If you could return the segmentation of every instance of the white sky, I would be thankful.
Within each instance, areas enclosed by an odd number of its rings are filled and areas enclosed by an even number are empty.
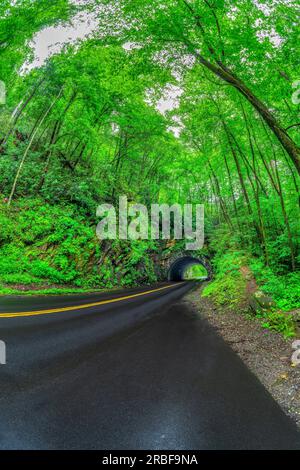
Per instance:
[[[47,27],[36,34],[31,44],[33,49],[34,59],[32,63],[28,63],[24,65],[23,70],[29,70],[36,67],[42,66],[48,57],[59,52],[65,44],[73,44],[78,40],[82,40],[86,38],[98,29],[99,25],[99,17],[98,19],[99,9],[93,12],[80,12],[74,16],[71,24],[61,24],[57,26]]]
[[[103,10],[108,7],[104,5],[99,5],[90,12],[88,11],[80,12],[74,16],[71,24],[62,24],[46,28],[36,34],[32,43],[34,54],[34,61],[30,64],[25,65],[29,69],[42,65],[49,56],[60,51],[64,44],[70,44],[74,43],[78,40],[86,38],[99,28],[99,18]],[[270,34],[262,29],[257,36],[263,39],[269,35],[271,41],[275,46],[279,43],[281,39],[277,32],[273,29]],[[254,5],[268,17],[272,11],[272,7],[261,1],[257,0],[253,0]],[[71,0],[72,4],[83,6],[94,3],[93,0]],[[283,2],[290,5],[291,0],[273,0],[273,7],[278,3]],[[231,10],[234,11],[235,7]]]

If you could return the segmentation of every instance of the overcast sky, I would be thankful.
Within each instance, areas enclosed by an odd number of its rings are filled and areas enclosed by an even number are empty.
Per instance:
[[[63,45],[67,43],[74,43],[79,39],[83,39],[87,37],[97,30],[99,26],[99,16],[106,7],[107,6],[101,5],[95,8],[93,12],[81,12],[74,16],[72,20],[72,24],[60,25],[59,26],[46,28],[36,35],[32,43],[34,51],[35,59],[28,67],[31,68],[42,65],[46,59],[50,55],[60,51]],[[253,3],[267,16],[271,14],[272,9],[270,5],[268,6],[258,0],[253,0]],[[280,39],[279,35],[273,30],[269,36],[274,45],[277,45]],[[71,3],[79,5],[86,5],[89,3],[93,4],[93,0],[71,0]],[[261,38],[267,36],[267,32],[262,31],[260,34]],[[280,0],[281,2],[290,3],[290,0]],[[273,5],[279,2],[279,0],[274,0]]]

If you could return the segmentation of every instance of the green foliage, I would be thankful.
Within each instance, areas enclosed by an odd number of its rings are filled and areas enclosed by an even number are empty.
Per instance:
[[[282,334],[286,338],[294,337],[295,333],[295,328],[293,320],[291,315],[288,315],[282,312],[275,311],[269,312],[264,315],[264,319],[261,325],[265,328],[276,331]]]
[[[9,210],[4,204],[0,205],[0,224],[1,228],[0,251],[0,283],[10,285],[16,284],[27,285],[35,284],[40,285],[48,284],[71,285],[83,288],[100,287],[112,287],[117,284],[126,286],[149,282],[155,282],[157,278],[151,256],[151,252],[155,247],[153,243],[135,241],[131,243],[118,241],[114,242],[110,248],[111,256],[103,255],[101,245],[96,237],[95,225],[91,225],[88,219],[77,213],[76,206],[52,206],[39,199],[25,199],[20,201]]]
[[[195,264],[188,268],[184,274],[184,278],[188,280],[194,280],[206,278],[208,274],[206,269],[205,268],[205,267],[200,264]]]
[[[98,280],[97,272],[88,266],[92,256],[96,256],[100,252],[99,247],[95,239],[95,232],[93,227],[89,226],[83,218],[76,214],[75,207],[69,206],[62,207],[49,205],[40,200],[26,200],[21,201],[9,211],[5,206],[0,206],[1,241],[0,252],[0,280],[5,283],[14,284],[50,283],[72,283],[79,286],[87,286],[95,284]],[[2,232],[2,227],[6,228]]]
[[[215,302],[219,305],[225,305],[231,307],[238,307],[244,299],[246,282],[241,274],[240,269],[243,265],[244,261],[244,256],[239,252],[228,252],[224,255],[218,254],[214,259],[215,277],[213,281],[206,286],[202,293],[202,297],[212,297]]]
[[[245,283],[241,276],[233,273],[227,275],[218,277],[207,286],[204,290],[202,294],[203,297],[212,297],[217,304],[232,307],[238,307],[240,303],[244,297],[244,293]]]
[[[262,290],[274,299],[278,308],[273,308],[270,310],[265,310],[255,316],[261,319],[263,327],[280,333],[286,338],[295,336],[295,326],[292,315],[284,312],[300,306],[299,285],[300,278],[298,273],[291,273],[284,276],[276,276],[270,268],[266,268],[263,262],[249,257],[237,252],[228,252],[224,255],[217,253],[214,262],[216,273],[216,278],[204,288],[202,295],[204,297],[210,297],[219,305],[234,308],[239,308],[245,299],[245,290],[247,278],[241,275],[240,267],[245,266],[245,261],[249,262],[253,273]]]
[[[283,275],[276,274],[272,269],[265,266],[262,260],[252,260],[250,266],[262,290],[273,298],[280,309],[284,311],[289,311],[295,309],[300,308],[300,272],[290,273]]]

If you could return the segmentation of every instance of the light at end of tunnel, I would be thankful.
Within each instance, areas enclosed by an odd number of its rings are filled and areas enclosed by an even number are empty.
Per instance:
[[[201,264],[197,263],[197,264],[188,265],[183,274],[183,279],[186,280],[203,280],[207,278],[208,274],[206,268]]]
[[[198,280],[203,280],[208,278],[209,276],[208,272],[206,268],[199,259],[187,256],[188,257],[183,257],[176,260],[171,266],[169,270],[168,277],[168,281],[175,281]]]

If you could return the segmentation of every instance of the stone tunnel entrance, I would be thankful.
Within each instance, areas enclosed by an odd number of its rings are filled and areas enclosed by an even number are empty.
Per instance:
[[[183,255],[171,261],[168,270],[167,275],[168,281],[181,281],[189,279],[206,279],[210,279],[212,274],[211,266],[206,258],[199,257],[194,257],[190,255]],[[200,269],[194,271],[198,271],[198,277],[191,277],[191,268],[196,267],[194,266],[202,267],[202,273]]]

